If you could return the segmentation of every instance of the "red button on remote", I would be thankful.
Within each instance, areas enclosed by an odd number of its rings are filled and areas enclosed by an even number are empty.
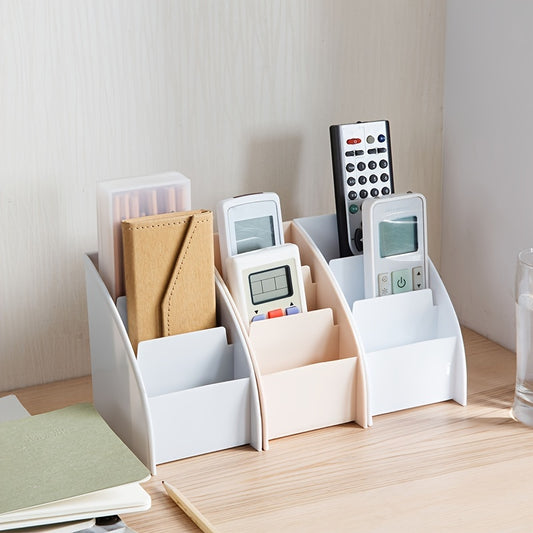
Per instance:
[[[268,318],[273,318],[280,317],[284,316],[283,310],[280,308],[278,309],[272,310],[268,312]]]
[[[351,138],[346,140],[347,144],[352,145],[358,144],[361,143],[361,139],[359,138]]]

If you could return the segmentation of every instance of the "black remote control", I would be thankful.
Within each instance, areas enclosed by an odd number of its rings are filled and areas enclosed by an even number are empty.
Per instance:
[[[361,254],[363,250],[361,212],[364,200],[369,197],[386,196],[394,192],[389,122],[385,120],[330,126],[330,135],[339,244],[340,257]]]

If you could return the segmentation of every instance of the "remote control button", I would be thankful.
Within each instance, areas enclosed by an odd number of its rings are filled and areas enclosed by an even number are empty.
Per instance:
[[[269,320],[271,318],[281,317],[284,316],[283,310],[280,308],[279,308],[269,311],[268,312],[268,316]]]
[[[364,155],[364,150],[356,150],[355,152],[355,156],[360,156]]]
[[[347,139],[346,143],[350,145],[354,145],[362,143],[360,138],[349,138],[351,139]]]
[[[380,168],[385,169],[383,168],[387,168],[388,164],[387,160],[380,160],[379,164]]]
[[[351,176],[351,177],[348,178],[347,181],[348,186],[352,187],[353,186],[357,183],[356,182],[355,178]]]
[[[391,275],[392,281],[392,293],[395,294],[400,293],[407,292],[412,290],[412,278],[411,274],[408,269],[401,269],[403,270],[393,271]]]
[[[254,315],[251,320],[253,322],[263,320],[267,319],[265,314],[256,314],[258,315]]]
[[[377,175],[373,174],[371,175],[370,175],[369,179],[370,183],[374,184],[375,183],[379,180],[378,179]]]
[[[386,195],[390,194],[390,189],[387,187],[383,187],[381,191],[382,195]]]
[[[378,137],[378,141],[380,142],[384,142],[386,139],[385,135],[381,134]]]
[[[379,194],[379,190],[375,188],[373,188],[370,193],[372,197],[377,197]]]
[[[300,311],[298,307],[294,305],[291,305],[291,306],[285,309],[285,314],[288,315],[294,315],[299,313]]]
[[[375,161],[371,161],[368,163],[368,167],[371,171],[372,170],[376,169],[377,165]]]
[[[349,211],[351,214],[355,214],[357,213],[359,209],[357,205],[358,204],[351,204],[349,207]]]
[[[359,163],[358,163],[357,167],[359,171],[363,171],[367,168],[366,167],[365,163],[361,162]]]
[[[355,169],[355,165],[352,163],[348,163],[346,166],[346,171],[349,172],[353,172]]]
[[[351,151],[346,151],[345,154],[346,157],[351,157],[355,156],[355,152],[353,150]]]
[[[357,197],[357,193],[354,191],[350,191],[348,194],[348,198],[351,200],[355,200]]]
[[[365,185],[367,181],[367,178],[364,176],[360,176],[358,179],[359,184],[361,185]]]
[[[424,288],[425,286],[423,269],[421,265],[417,267],[413,267],[412,271],[413,281],[413,290],[420,290]]]
[[[377,150],[378,153],[386,153],[387,151],[387,149],[383,147],[379,148]]]
[[[375,155],[377,153],[377,149],[375,148],[371,148],[373,149],[370,149],[366,152],[370,155]]]
[[[387,273],[378,274],[378,296],[385,296],[391,294],[391,286],[390,275]]]
[[[369,193],[365,190],[361,190],[360,193],[360,198],[364,199],[367,198],[368,194]]]
[[[363,251],[362,230],[359,226],[355,231],[354,236],[354,241],[357,251],[361,252]]]
[[[382,173],[380,177],[381,181],[384,182],[388,181],[389,177],[388,174],[384,173]]]
[[[371,135],[369,135],[368,137],[367,135],[366,142],[369,144],[373,144],[375,142],[375,138]]]

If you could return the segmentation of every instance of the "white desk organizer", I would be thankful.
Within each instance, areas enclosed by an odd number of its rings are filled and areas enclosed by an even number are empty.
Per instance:
[[[465,352],[458,320],[444,285],[431,261],[429,267],[429,289],[378,298],[364,299],[364,269],[362,256],[339,258],[337,231],[335,214],[297,219],[293,224],[304,232],[329,265],[331,271],[348,304],[353,309],[353,327],[363,349],[368,379],[369,409],[372,416],[451,399],[465,406],[467,385]]]
[[[84,256],[85,263],[91,354],[93,397],[94,405],[111,427],[155,475],[157,464],[222,449],[248,444],[259,450],[262,445],[262,427],[258,391],[249,352],[227,291],[220,277],[216,272],[217,328],[140,342],[136,359],[118,308],[125,308],[124,302],[120,298],[116,307],[95,267],[96,257]]]
[[[368,426],[366,375],[363,358],[351,324],[351,313],[324,260],[299,228],[290,223],[285,223],[285,241],[298,245],[305,279],[305,288],[308,312],[252,323],[249,334],[245,333],[256,375],[261,403],[263,427],[263,448],[268,449],[270,439],[333,425],[354,421],[364,428]]]

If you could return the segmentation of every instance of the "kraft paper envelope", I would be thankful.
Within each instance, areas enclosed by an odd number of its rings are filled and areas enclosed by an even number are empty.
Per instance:
[[[215,327],[216,319],[214,268],[213,223],[212,212],[207,210],[193,211],[155,215],[122,221],[125,280],[128,320],[128,332],[135,354],[140,341]]]

